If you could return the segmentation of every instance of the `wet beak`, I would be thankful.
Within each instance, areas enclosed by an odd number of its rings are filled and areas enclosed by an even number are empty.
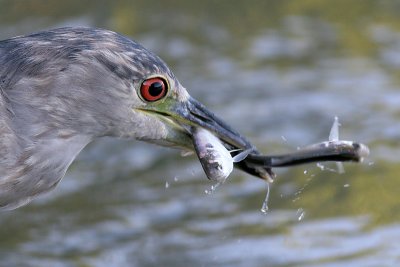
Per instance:
[[[174,114],[174,118],[189,134],[191,137],[191,131],[192,127],[201,127],[210,131],[221,140],[228,150],[233,150],[237,149],[244,150],[251,149],[253,150],[252,154],[260,154],[257,150],[247,139],[210,111],[202,104],[193,98],[190,98],[185,102],[175,106]],[[245,160],[235,164],[235,166],[250,174],[269,181],[275,176],[271,170],[271,169],[250,164]]]
[[[215,115],[210,111],[202,104],[196,100],[191,97],[185,104],[178,107],[175,112],[179,117],[183,119],[180,123],[184,127],[190,126],[201,127],[206,129],[215,134],[228,148],[233,149],[252,149],[256,150],[254,146],[244,137],[236,131],[226,123]]]
[[[163,134],[157,138],[142,138],[142,140],[160,145],[179,148],[186,150],[194,151],[192,131],[194,127],[201,127],[211,132],[222,141],[225,147],[229,150],[252,150],[251,154],[258,155],[259,153],[255,147],[244,137],[215,115],[202,104],[193,98],[189,97],[188,99],[182,102],[174,99],[168,99],[164,102],[156,105],[149,105],[145,108],[135,109],[147,114],[153,120],[154,124],[161,124],[165,134]],[[270,168],[262,166],[249,162],[246,159],[235,164],[235,166],[247,173],[265,180],[271,181],[275,176]],[[235,152],[231,154],[234,156]]]

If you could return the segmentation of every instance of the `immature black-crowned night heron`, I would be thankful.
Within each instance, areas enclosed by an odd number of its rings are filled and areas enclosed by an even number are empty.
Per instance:
[[[96,137],[111,136],[136,139],[167,146],[177,147],[189,150],[193,149],[190,130],[192,126],[202,127],[212,132],[221,139],[229,149],[253,149],[253,156],[258,153],[248,141],[192,98],[161,59],[138,44],[118,34],[107,30],[84,28],[62,28],[5,40],[0,42],[0,208],[11,209],[27,203],[34,197],[55,187],[64,175],[68,167],[80,151]],[[274,173],[265,165],[259,166],[249,161],[243,161],[235,165],[246,172],[265,179]],[[276,165],[289,165],[295,161],[291,157],[277,160]],[[257,161],[265,162],[264,158],[252,157]],[[304,162],[302,155],[295,160]]]
[[[233,148],[248,148],[252,146],[248,141],[207,110],[204,106],[192,98],[161,59],[138,44],[116,33],[107,30],[86,28],[62,28],[5,40],[0,42],[0,125],[1,129],[0,150],[0,207],[9,209],[18,207],[28,202],[34,197],[55,187],[64,175],[68,167],[80,151],[96,137],[111,136],[136,139],[167,146],[192,149],[192,143],[188,129],[189,125],[196,125],[210,130]],[[270,169],[254,168],[242,163],[241,168],[250,173],[263,177],[270,173]]]

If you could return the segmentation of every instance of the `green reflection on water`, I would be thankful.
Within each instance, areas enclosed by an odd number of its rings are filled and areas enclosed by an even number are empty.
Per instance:
[[[184,0],[164,1],[87,1],[83,0],[58,1],[27,0],[23,1],[0,0],[0,25],[5,28],[12,27],[5,37],[52,27],[76,19],[87,18],[88,24],[112,29],[131,36],[156,36],[160,42],[178,37],[188,42],[194,52],[187,58],[175,58],[161,48],[159,52],[174,68],[186,61],[196,67],[190,70],[202,77],[213,76],[205,63],[216,55],[227,58],[249,71],[268,66],[282,70],[305,66],[317,69],[320,58],[367,58],[386,73],[392,82],[399,82],[399,69],[388,66],[379,59],[381,50],[389,45],[376,40],[371,32],[373,27],[382,26],[397,33],[400,29],[400,3],[396,1],[376,1],[372,0],[348,1],[297,0],[293,1],[225,1],[188,1]],[[0,231],[0,247],[5,251],[16,249],[26,242],[34,240],[39,241],[53,230],[67,235],[76,230],[111,221],[133,228],[137,225],[115,211],[121,209],[130,212],[143,207],[154,208],[177,198],[184,204],[190,205],[192,197],[207,200],[203,193],[205,182],[205,175],[198,175],[195,179],[175,184],[168,190],[161,192],[166,175],[170,180],[175,170],[191,161],[172,157],[157,160],[146,170],[119,173],[117,163],[108,178],[101,177],[105,171],[98,162],[82,169],[91,169],[100,179],[86,188],[38,205],[31,205],[3,216]],[[400,203],[398,199],[398,186],[400,168],[396,162],[386,161],[382,159],[371,165],[346,166],[346,174],[340,175],[320,170],[314,167],[299,167],[283,173],[278,177],[272,189],[270,202],[271,216],[277,211],[303,208],[306,213],[305,220],[350,216],[369,215],[371,227],[399,222],[400,218]],[[264,196],[262,190],[237,197],[222,187],[215,194],[223,197],[212,203],[213,212],[191,210],[181,218],[177,216],[171,223],[149,225],[149,232],[164,233],[181,227],[194,236],[206,235],[208,230],[186,229],[187,225],[205,217],[210,220],[233,217],[238,214],[259,210]],[[249,55],[249,48],[255,39],[266,34],[274,34],[296,40],[312,40],[314,48],[300,57],[290,57],[282,55],[264,59]],[[239,237],[283,234],[297,222],[295,216],[293,221],[286,221],[273,227],[267,227],[259,223],[242,224],[238,223],[226,227],[222,232]],[[134,188],[149,190],[148,195],[159,194],[153,199],[141,199],[132,193]],[[379,146],[397,147],[398,139],[382,141],[379,136],[371,148]],[[281,188],[290,183],[296,190],[282,196]],[[235,174],[230,180],[237,190],[243,181]],[[232,211],[218,212],[230,203],[237,205]],[[385,103],[375,103],[376,111],[384,111],[387,107]],[[68,259],[80,258],[79,250],[66,255]],[[264,151],[275,151],[280,145],[272,144]],[[300,29],[296,27],[296,22],[306,23]],[[292,18],[301,18],[290,25]],[[187,78],[196,78],[192,72]],[[316,174],[311,180],[310,174]],[[303,174],[305,168],[308,174]]]
[[[235,41],[245,43],[247,39],[268,29],[279,27],[282,23],[283,19],[289,16],[302,16],[332,24],[338,36],[337,46],[339,50],[357,55],[373,55],[377,47],[370,37],[368,29],[372,24],[380,24],[400,30],[400,23],[398,16],[400,5],[397,1],[388,1],[360,0],[348,1],[344,0],[332,2],[320,0],[308,1],[255,1],[230,1],[226,0],[188,1],[181,0],[167,1],[130,1],[126,0],[112,1],[74,0],[65,2],[45,0],[33,0],[19,1],[1,0],[2,7],[0,11],[0,22],[4,25],[11,25],[27,19],[43,19],[48,20],[47,24],[81,16],[89,16],[96,24],[112,26],[116,30],[131,35],[150,30],[162,32],[166,34],[184,35],[193,40],[199,41],[204,25],[217,26],[226,30],[236,37]]]
[[[341,214],[341,216],[370,215],[372,220],[370,224],[375,225],[392,223],[400,220],[400,204],[398,200],[398,175],[400,172],[400,167],[396,164],[379,161],[370,166],[356,167],[346,167],[346,174],[342,175],[325,171],[315,170],[316,175],[306,187],[300,195],[299,200],[295,203],[300,207],[305,207],[312,216],[321,217],[332,217]],[[296,177],[296,182],[300,186],[306,183],[309,176],[302,173],[304,169],[298,169],[289,173],[287,177]]]

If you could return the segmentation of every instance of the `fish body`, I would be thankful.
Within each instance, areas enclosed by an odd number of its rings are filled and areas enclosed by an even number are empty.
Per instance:
[[[340,173],[344,173],[343,161],[347,161],[362,162],[364,158],[368,156],[370,152],[368,146],[361,143],[339,139],[339,127],[340,125],[338,117],[335,117],[330,132],[328,141],[326,141],[314,144],[301,148],[294,152],[286,154],[266,156],[267,155],[250,155],[246,158],[246,162],[255,166],[272,167],[284,167],[314,162],[331,161],[336,161],[337,165],[337,171]]]
[[[242,160],[253,150],[246,150],[240,153],[233,158],[230,153],[221,142],[214,134],[209,131],[202,128],[197,127],[192,129],[193,141],[196,153],[204,171],[208,178],[209,179],[220,183],[224,182],[233,170],[234,163]]]
[[[300,150],[301,152],[308,151],[318,151],[316,150],[325,148],[326,150],[330,149],[338,154],[344,154],[348,153],[353,155],[352,160],[353,161],[355,161],[362,162],[364,158],[368,156],[370,152],[368,146],[364,145],[364,144],[351,141],[343,140],[335,140],[333,141],[327,141],[311,145],[308,146]],[[319,152],[315,152],[316,154]]]

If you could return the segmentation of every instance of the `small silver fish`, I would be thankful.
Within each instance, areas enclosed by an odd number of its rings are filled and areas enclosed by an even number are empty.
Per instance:
[[[195,127],[197,128],[192,129],[193,142],[197,155],[205,173],[210,180],[220,183],[224,182],[233,170],[233,164],[241,161],[245,159],[252,151],[252,149],[246,150],[233,157],[232,157],[230,153],[216,136],[207,130],[206,129]]]
[[[339,137],[339,127],[341,125],[337,116],[335,116],[333,124],[330,131],[329,137],[329,141],[327,141],[309,146],[305,149],[310,148],[320,147],[331,148],[341,150],[347,149],[349,150],[353,149],[361,162],[365,156],[366,158],[369,154],[369,149],[365,144],[357,143],[352,141],[340,140]],[[337,162],[338,173],[344,173],[344,168],[342,162]]]
[[[364,158],[368,156],[370,152],[368,146],[364,145],[364,144],[351,141],[341,140],[339,138],[339,127],[340,125],[338,117],[335,117],[329,136],[328,141],[326,141],[300,148],[295,152],[278,155],[269,155],[271,156],[251,153],[246,159],[246,163],[254,166],[271,167],[285,167],[314,162],[318,162],[318,166],[322,169],[329,169],[320,163],[326,161],[336,161],[337,165],[337,170],[332,170],[341,173],[345,171],[342,162],[347,161],[362,162]]]

